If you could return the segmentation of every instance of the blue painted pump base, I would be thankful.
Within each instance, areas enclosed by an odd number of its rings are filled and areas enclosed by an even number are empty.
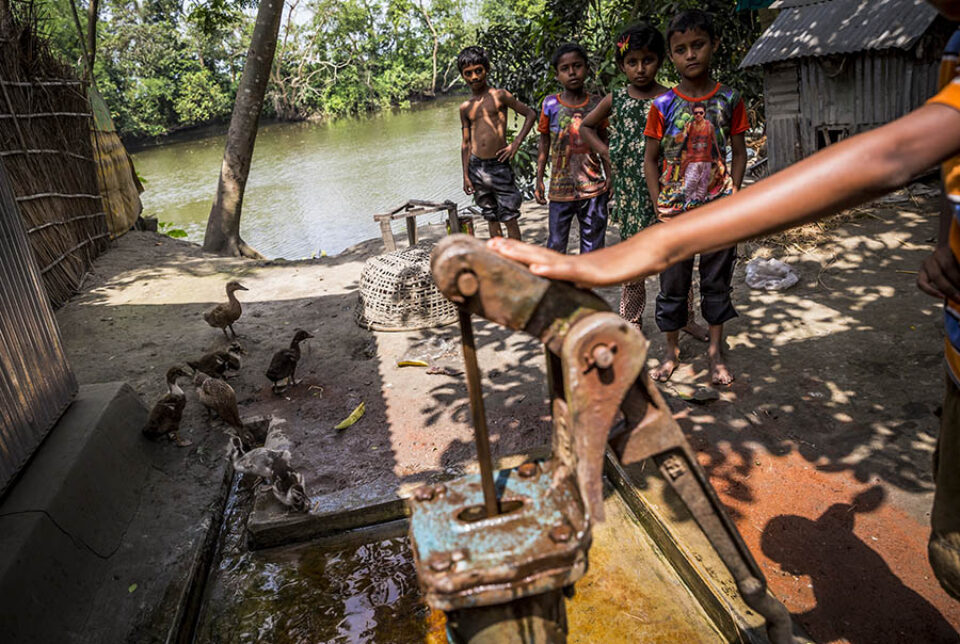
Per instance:
[[[470,475],[442,485],[418,487],[410,501],[410,532],[417,575],[430,607],[447,612],[503,604],[569,587],[586,573],[591,534],[583,503],[571,477],[559,472],[555,461],[528,462],[518,468],[502,470],[495,476],[500,515],[486,517],[480,474]]]

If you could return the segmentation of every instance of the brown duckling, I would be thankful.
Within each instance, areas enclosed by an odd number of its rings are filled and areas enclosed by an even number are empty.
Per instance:
[[[233,342],[223,354],[223,358],[226,363],[227,369],[237,372],[241,369],[242,363],[242,356],[246,353],[242,346],[239,342]]]
[[[303,329],[296,329],[289,348],[283,349],[275,353],[266,372],[266,377],[273,382],[273,390],[276,395],[288,386],[297,384],[295,378],[295,372],[301,353],[299,345],[303,340],[315,337]],[[289,380],[283,389],[279,388],[278,383],[284,379]]]
[[[249,450],[245,450],[242,441],[235,436],[231,436],[227,455],[233,464],[233,469],[244,474],[252,474],[264,480],[268,483],[272,483],[278,476],[285,476],[290,470],[290,450],[271,449],[264,447],[255,447]]]
[[[169,436],[180,446],[191,445],[190,441],[181,439],[178,432],[186,402],[185,392],[177,385],[177,379],[181,377],[187,377],[191,375],[179,366],[174,366],[167,370],[166,377],[168,393],[158,400],[151,410],[146,424],[142,429],[142,433],[146,436],[154,439],[164,436]]]
[[[216,305],[215,307],[204,313],[204,319],[211,327],[220,328],[224,334],[229,339],[226,329],[229,328],[235,339],[237,336],[232,326],[232,324],[238,320],[242,313],[241,304],[234,294],[238,290],[249,290],[237,281],[229,281],[226,285],[226,290],[228,302]]]
[[[186,363],[194,372],[201,372],[213,378],[223,378],[227,368],[227,364],[224,358],[225,352],[219,351],[215,351],[206,354],[198,359],[190,361]]]
[[[306,512],[309,508],[308,503],[309,499],[304,487],[304,477],[300,472],[293,470],[288,471],[276,477],[273,482],[271,487],[274,497],[281,503],[299,512]]]
[[[251,446],[256,442],[249,429],[245,428],[240,417],[235,392],[229,384],[222,380],[211,377],[201,371],[197,371],[194,375],[194,381],[199,401],[208,409],[208,418],[214,411],[228,425],[234,429],[245,445]]]
[[[241,356],[244,352],[242,347],[239,343],[233,342],[226,351],[214,351],[206,354],[196,360],[187,362],[187,365],[194,371],[200,371],[212,377],[224,379],[227,370],[239,371],[242,363]]]
[[[245,451],[241,440],[237,437],[231,437],[227,455],[231,459],[235,471],[247,474],[252,474],[265,481],[279,502],[298,511],[306,511],[308,499],[302,474],[292,469],[290,465],[291,453],[287,450],[280,450],[258,447]]]

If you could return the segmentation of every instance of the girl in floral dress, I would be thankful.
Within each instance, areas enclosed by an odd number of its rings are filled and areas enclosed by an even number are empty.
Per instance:
[[[629,83],[607,95],[583,120],[580,131],[583,140],[601,155],[606,176],[611,183],[612,208],[610,219],[618,224],[621,240],[625,240],[658,220],[646,186],[643,165],[645,146],[644,132],[648,110],[652,100],[668,89],[656,82],[656,75],[665,57],[665,42],[659,31],[648,25],[641,23],[630,27],[618,37],[615,54],[617,65],[627,77]],[[641,329],[646,299],[644,280],[622,286],[620,306],[620,315]],[[706,331],[693,323],[692,297],[689,303],[691,325],[684,329],[693,335],[706,340]],[[610,145],[604,144],[595,131],[607,126]]]

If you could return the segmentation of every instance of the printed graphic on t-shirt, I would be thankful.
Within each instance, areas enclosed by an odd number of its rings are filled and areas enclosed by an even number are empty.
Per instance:
[[[603,192],[604,181],[599,159],[582,139],[580,132],[580,126],[584,118],[596,105],[600,99],[591,95],[582,105],[573,106],[567,105],[560,100],[558,95],[552,95],[544,99],[538,130],[542,133],[551,133],[550,159],[551,167],[549,197],[550,201],[570,201],[591,198]]]
[[[645,135],[659,139],[661,144],[660,191],[657,207],[660,216],[668,216],[682,212],[732,192],[733,184],[725,157],[730,136],[744,132],[748,127],[745,109],[738,93],[718,83],[714,91],[707,96],[699,98],[686,97],[673,89],[655,99],[649,113]]]

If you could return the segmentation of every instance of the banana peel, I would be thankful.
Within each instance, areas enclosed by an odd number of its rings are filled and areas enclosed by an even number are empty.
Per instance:
[[[350,415],[334,427],[334,429],[339,431],[348,428],[353,425],[361,419],[365,412],[365,403],[361,402],[350,414]]]
[[[425,361],[421,360],[401,360],[397,362],[397,367],[428,367],[429,363]]]

